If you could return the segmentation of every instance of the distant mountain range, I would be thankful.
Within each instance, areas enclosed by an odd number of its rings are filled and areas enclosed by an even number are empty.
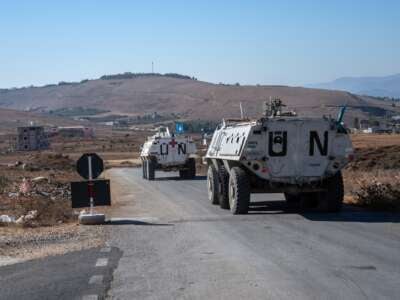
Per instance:
[[[395,75],[380,77],[343,77],[330,82],[313,84],[307,85],[307,87],[323,89],[348,91],[355,94],[362,95],[367,95],[377,97],[389,97],[400,98],[400,73]]]

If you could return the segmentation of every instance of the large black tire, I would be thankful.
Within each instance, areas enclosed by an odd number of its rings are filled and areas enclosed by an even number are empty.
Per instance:
[[[186,179],[187,177],[187,170],[179,170],[179,175],[180,179]]]
[[[155,178],[155,162],[151,160],[147,160],[147,176],[148,180],[154,180]]]
[[[291,209],[298,208],[300,208],[302,204],[302,198],[303,198],[301,193],[298,194],[284,193],[286,201],[287,207]]]
[[[208,197],[210,202],[215,205],[219,203],[219,192],[218,173],[213,165],[209,165],[207,173],[207,181]]]
[[[220,165],[219,168],[218,172],[219,186],[219,204],[222,209],[228,209],[230,208],[229,203],[229,174],[226,170],[226,169],[224,165]]]
[[[240,167],[232,167],[229,178],[229,199],[230,209],[232,214],[247,214],[248,212],[250,200],[250,184],[247,173]]]
[[[195,178],[196,174],[196,163],[194,158],[189,158],[186,163],[185,165],[185,169],[181,170],[179,170],[179,175],[181,179],[191,179]]]
[[[286,201],[288,204],[292,204],[299,203],[301,200],[301,194],[296,194],[284,193]]]
[[[319,206],[321,197],[323,197],[323,193],[321,192],[308,192],[306,193],[302,193],[299,195],[300,199],[300,205],[302,210],[307,210],[305,211],[312,210],[319,210]]]
[[[196,163],[194,158],[189,158],[187,162],[187,178],[190,179],[194,179],[196,175]]]
[[[329,213],[338,212],[341,210],[343,201],[344,193],[343,181],[341,172],[338,172],[337,174],[324,180],[321,187],[326,191],[321,192],[317,192],[301,193],[301,205],[302,209]]]
[[[341,211],[342,207],[343,200],[344,194],[344,189],[343,180],[341,172],[338,172],[333,176],[324,180],[323,186],[326,190],[326,192],[319,193],[319,197],[318,210],[324,212],[337,212]]]
[[[147,164],[145,160],[142,160],[142,173],[143,173],[142,175],[143,179],[147,179]]]

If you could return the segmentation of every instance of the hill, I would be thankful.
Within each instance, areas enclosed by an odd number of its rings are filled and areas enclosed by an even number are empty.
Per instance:
[[[365,118],[369,113],[384,115],[386,111],[394,109],[388,103],[367,97],[360,97],[347,92],[284,86],[244,86],[215,84],[199,81],[189,77],[181,78],[170,76],[133,76],[127,78],[111,75],[102,79],[92,80],[85,80],[79,83],[63,83],[41,87],[31,87],[16,89],[0,90],[0,107],[20,110],[41,111],[50,112],[54,110],[64,110],[68,108],[92,108],[112,114],[127,115],[137,115],[150,114],[156,112],[160,114],[174,114],[187,119],[202,119],[215,120],[224,117],[239,117],[239,104],[241,101],[248,117],[260,116],[262,112],[262,103],[270,97],[279,97],[290,107],[305,115],[337,114],[338,106],[345,104],[349,106],[347,118],[356,116]]]
[[[400,73],[395,75],[382,77],[345,77],[337,79],[331,82],[314,84],[309,85],[309,87],[316,88],[335,90],[341,90],[350,92],[362,95],[368,95],[378,97],[387,97],[400,98]]]

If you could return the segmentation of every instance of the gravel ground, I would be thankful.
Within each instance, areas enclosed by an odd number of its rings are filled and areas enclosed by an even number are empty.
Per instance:
[[[0,228],[0,265],[23,260],[28,260],[53,255],[58,255],[73,251],[87,249],[104,245],[105,235],[105,228],[101,226],[80,226],[73,223],[71,224],[66,224],[50,227],[33,228],[5,227]]]

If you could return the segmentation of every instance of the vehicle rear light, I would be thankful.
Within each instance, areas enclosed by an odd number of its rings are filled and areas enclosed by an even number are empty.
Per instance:
[[[264,167],[261,169],[262,174],[263,173],[268,173],[268,168]]]

